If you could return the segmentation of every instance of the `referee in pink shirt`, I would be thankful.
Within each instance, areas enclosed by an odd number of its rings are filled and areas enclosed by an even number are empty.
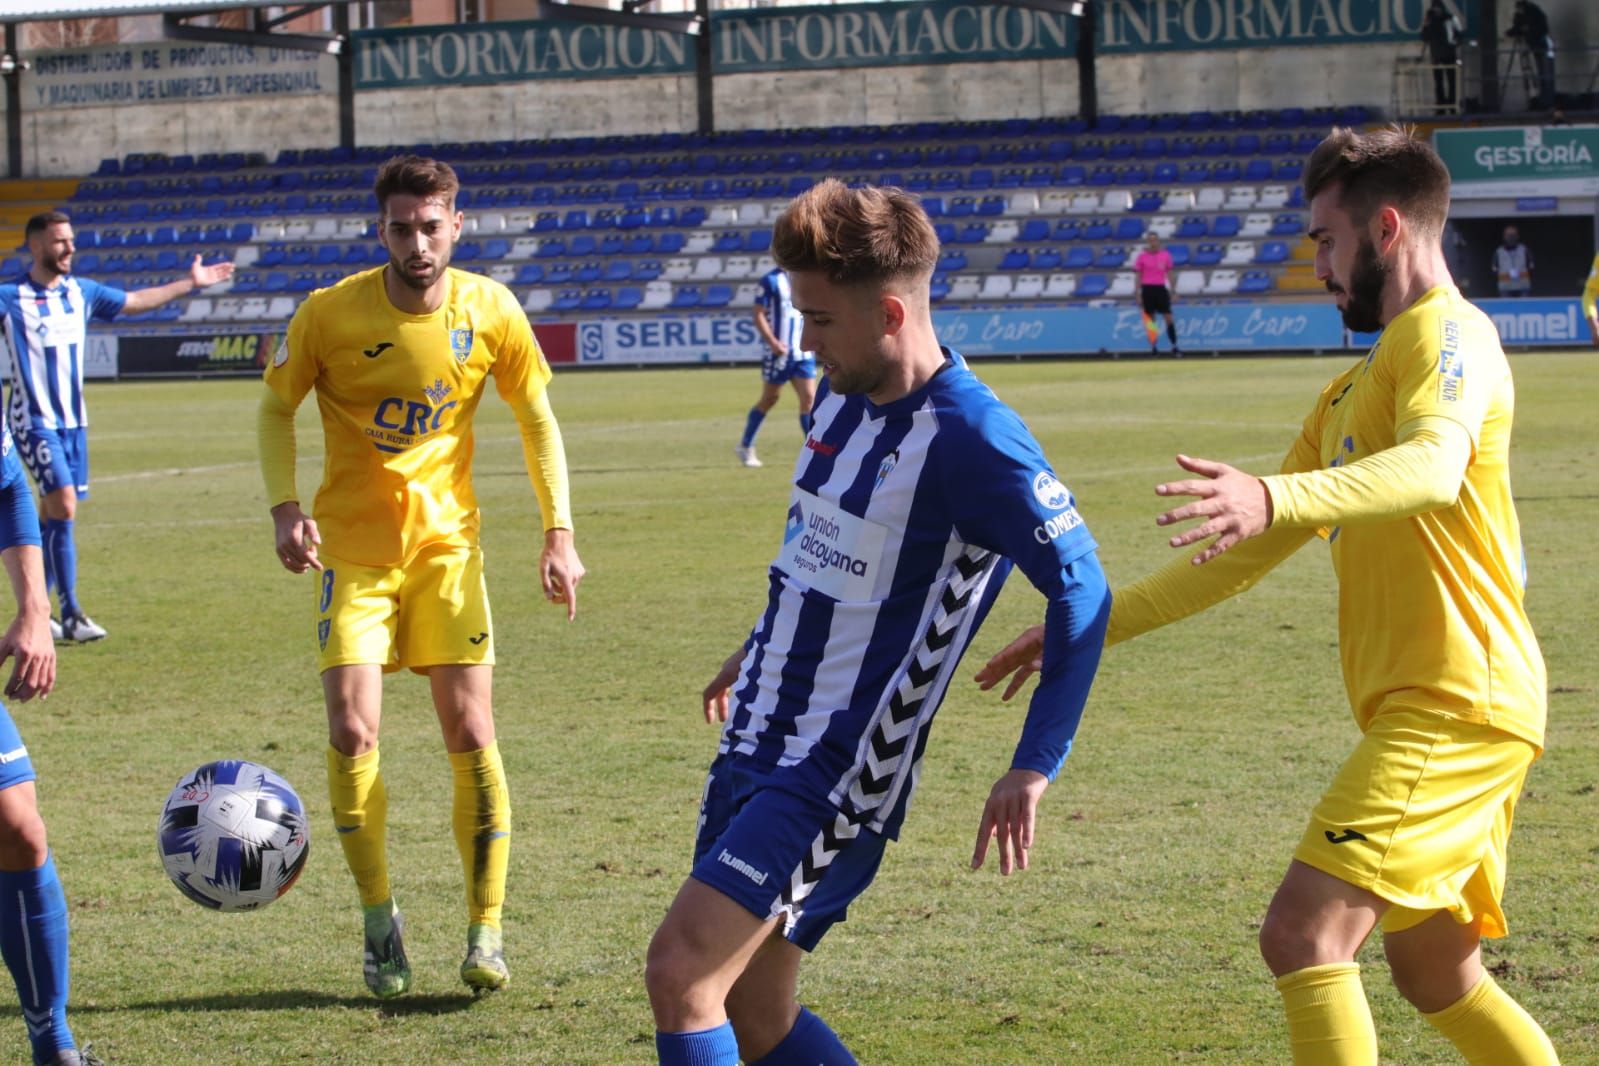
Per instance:
[[[1180,357],[1182,353],[1178,341],[1168,280],[1174,265],[1170,253],[1163,248],[1158,234],[1148,233],[1145,246],[1135,259],[1134,266],[1141,287],[1140,296],[1143,323],[1150,342],[1152,353],[1158,352],[1158,335],[1155,315],[1163,314],[1166,322],[1166,334],[1172,346],[1172,355]]]

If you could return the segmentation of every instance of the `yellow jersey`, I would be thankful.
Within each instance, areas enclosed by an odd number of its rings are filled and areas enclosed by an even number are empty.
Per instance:
[[[1491,320],[1450,285],[1434,287],[1389,323],[1368,355],[1326,387],[1283,465],[1284,474],[1346,465],[1396,446],[1402,429],[1422,418],[1445,418],[1462,426],[1470,437],[1473,450],[1454,504],[1398,519],[1354,523],[1325,530],[1338,580],[1340,647],[1344,679],[1361,728],[1387,706],[1407,706],[1489,725],[1543,746],[1546,709],[1546,675],[1541,653],[1524,609],[1525,557],[1509,479],[1509,449],[1515,396],[1510,368]]]
[[[1599,254],[1596,253],[1581,298],[1581,307],[1585,317],[1593,317],[1596,312],[1596,305],[1599,305]]]
[[[339,558],[369,566],[398,566],[432,544],[475,545],[481,522],[471,478],[474,418],[486,376],[493,374],[497,391],[521,416],[535,406],[548,410],[543,394],[551,373],[518,301],[503,284],[451,267],[444,303],[432,314],[412,315],[395,308],[385,292],[383,266],[310,294],[294,315],[285,341],[263,374],[267,387],[291,413],[315,387],[325,437],[325,469],[312,511],[327,550]],[[271,505],[294,498],[292,470],[286,486],[265,455]],[[564,457],[559,479],[564,497]]]

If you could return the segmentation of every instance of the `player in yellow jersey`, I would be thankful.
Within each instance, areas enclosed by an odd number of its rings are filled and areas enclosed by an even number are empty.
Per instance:
[[[1339,589],[1341,665],[1361,739],[1316,808],[1262,925],[1259,945],[1285,1002],[1293,1062],[1302,1066],[1373,1066],[1378,1060],[1375,1030],[1354,959],[1364,940],[1380,925],[1395,986],[1472,1064],[1553,1064],[1557,1056],[1539,1025],[1498,987],[1481,963],[1480,939],[1507,933],[1501,905],[1512,816],[1529,767],[1544,745],[1546,675],[1524,608],[1524,554],[1507,470],[1514,395],[1510,369],[1493,326],[1452,284],[1439,243],[1448,204],[1448,173],[1431,147],[1398,128],[1363,134],[1337,128],[1310,156],[1304,175],[1318,270],[1352,331],[1383,331],[1375,347],[1323,390],[1276,476],[1255,477],[1221,463],[1179,455],[1179,464],[1196,477],[1160,485],[1158,495],[1198,498],[1160,515],[1158,525],[1200,521],[1169,540],[1173,548],[1207,542],[1116,594],[1106,643],[1125,640],[1238,594],[1318,534],[1328,542]],[[986,689],[1014,670],[1006,698],[1037,668],[1038,633],[1031,629],[988,663],[977,677]]]
[[[1599,254],[1596,253],[1581,298],[1581,308],[1589,327],[1591,343],[1599,347]]]
[[[315,626],[329,728],[328,777],[336,830],[364,904],[366,984],[379,998],[402,994],[412,983],[385,855],[386,793],[378,762],[382,672],[406,668],[427,675],[454,778],[453,828],[467,879],[468,949],[461,976],[475,990],[498,989],[508,982],[500,925],[509,847],[510,805],[491,710],[493,639],[478,538],[479,514],[472,484],[473,418],[488,376],[515,414],[545,530],[539,568],[544,594],[575,618],[577,586],[585,572],[574,547],[562,440],[545,392],[550,372],[515,297],[500,283],[448,267],[464,218],[454,205],[459,181],[449,165],[405,155],[387,161],[378,171],[379,235],[390,263],[311,294],[293,316],[286,340],[267,369],[259,416],[261,455],[281,565],[293,573],[317,572]],[[295,483],[294,412],[313,388],[322,418],[327,458],[311,517],[302,512]]]

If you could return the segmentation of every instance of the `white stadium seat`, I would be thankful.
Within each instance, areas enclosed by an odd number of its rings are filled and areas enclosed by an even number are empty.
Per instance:
[[[1016,220],[1008,219],[1003,219],[994,223],[985,238],[984,243],[997,244],[1009,244],[1016,240],[1020,229],[1020,224]]]
[[[540,242],[538,238],[527,236],[516,238],[511,245],[508,258],[515,260],[526,260],[534,257]]]
[[[252,237],[252,241],[257,243],[282,240],[284,236],[284,224],[282,220],[266,219],[258,222]]]
[[[476,232],[480,234],[498,234],[504,231],[506,227],[506,216],[503,212],[495,211],[477,212],[467,217],[475,217],[477,221]]]
[[[753,257],[741,256],[728,257],[724,262],[721,277],[733,281],[740,281],[755,278]]]
[[[1007,200],[1006,214],[1016,216],[1029,216],[1039,212],[1040,200],[1037,192],[1030,190],[1018,190],[1010,194]]]
[[[237,249],[233,257],[233,261],[236,269],[246,269],[254,265],[259,260],[260,249],[253,245],[246,245]]]
[[[1255,242],[1247,240],[1235,240],[1227,242],[1221,262],[1224,265],[1241,265],[1253,262],[1256,255]]]
[[[956,276],[952,281],[948,299],[953,300],[969,300],[978,298],[980,290],[980,282],[976,275],[966,274]]]
[[[763,225],[768,217],[768,205],[758,202],[751,201],[740,204],[737,208],[735,221],[737,225],[750,227]]]
[[[498,263],[489,268],[488,274],[490,278],[503,284],[510,284],[515,278],[518,268],[514,263]]]
[[[1205,271],[1198,269],[1185,269],[1177,272],[1175,279],[1175,292],[1180,295],[1191,295],[1198,294],[1204,291],[1206,279]]]
[[[283,235],[285,240],[305,240],[310,237],[312,229],[312,220],[307,218],[299,217],[284,219],[284,231]]]
[[[1257,213],[1245,215],[1238,236],[1245,237],[1263,237],[1269,235],[1273,221],[1271,214]]]
[[[703,256],[695,261],[691,278],[696,281],[705,281],[720,278],[723,272],[723,259],[719,256]]]
[[[292,316],[298,305],[297,301],[294,297],[285,295],[272,298],[266,310],[265,317],[272,320],[287,320]]]
[[[704,253],[710,251],[716,239],[716,235],[706,230],[701,230],[690,234],[686,240],[682,251],[687,254],[692,255]]]
[[[238,311],[237,318],[242,321],[258,321],[264,318],[267,310],[268,301],[265,297],[257,296],[243,298]]]
[[[663,308],[671,304],[674,294],[674,288],[671,282],[663,279],[656,279],[647,283],[644,290],[641,308],[649,310]]]
[[[1206,186],[1199,189],[1196,194],[1195,204],[1197,209],[1201,211],[1217,211],[1222,209],[1226,202],[1226,191],[1219,186]]]
[[[739,206],[735,204],[723,203],[710,206],[703,224],[708,227],[725,228],[738,225],[739,219]]]
[[[1179,189],[1166,192],[1160,209],[1165,212],[1175,212],[1184,213],[1192,211],[1195,205],[1195,198],[1192,190],[1184,189]]]
[[[1010,274],[988,274],[983,277],[982,285],[979,295],[982,300],[1001,300],[1010,298],[1012,293],[1013,279]]]
[[[1132,197],[1130,192],[1124,189],[1110,189],[1101,194],[1099,212],[1120,214],[1130,210],[1132,203]]]
[[[776,268],[776,263],[774,258],[769,254],[764,254],[756,259],[755,263],[753,276],[757,278],[763,277],[772,270]]]
[[[1021,274],[1016,276],[1011,296],[1018,299],[1033,299],[1041,296],[1044,288],[1044,277],[1040,274]]]
[[[243,300],[235,297],[223,297],[216,300],[212,310],[211,321],[231,321],[238,319]]]
[[[554,300],[555,294],[551,289],[535,288],[527,291],[522,304],[524,310],[529,313],[537,313],[547,310]]]
[[[1290,189],[1284,185],[1262,186],[1256,206],[1263,209],[1273,210],[1284,206],[1290,198]]]
[[[760,292],[760,286],[755,282],[744,282],[736,287],[730,306],[736,308],[746,308],[754,306]]]
[[[518,234],[524,233],[531,229],[534,221],[534,212],[524,209],[510,211],[506,216],[504,230],[509,233]]]
[[[1137,293],[1136,278],[1132,272],[1124,271],[1114,273],[1105,295],[1111,298],[1129,298]]]
[[[1254,206],[1258,195],[1255,186],[1235,186],[1228,189],[1224,208],[1231,211],[1248,210]]]
[[[1093,214],[1099,212],[1099,198],[1097,194],[1090,192],[1072,193],[1068,208],[1068,214]]]
[[[665,262],[662,273],[662,279],[669,281],[685,280],[693,275],[693,261],[686,257],[672,257]]]
[[[1175,232],[1179,222],[1176,217],[1168,215],[1155,215],[1149,221],[1146,232],[1154,234],[1164,239],[1171,237]]]
[[[1048,276],[1042,295],[1046,298],[1057,299],[1070,297],[1075,290],[1076,278],[1074,274],[1059,273]]]
[[[208,321],[212,315],[213,305],[212,299],[205,297],[193,297],[186,304],[179,318],[180,322]]]
[[[1074,194],[1063,190],[1049,190],[1042,195],[1040,203],[1039,214],[1050,216],[1056,216],[1069,213],[1071,201]]]
[[[332,216],[322,216],[312,221],[309,237],[314,240],[333,240],[339,235],[339,219]]]
[[[1213,271],[1203,291],[1206,295],[1223,295],[1230,294],[1236,291],[1238,282],[1238,275],[1236,271],[1228,269],[1220,269]]]

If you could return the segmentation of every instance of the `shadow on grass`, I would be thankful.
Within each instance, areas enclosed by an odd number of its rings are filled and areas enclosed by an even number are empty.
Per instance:
[[[265,992],[209,995],[134,1002],[122,1005],[71,1005],[68,1014],[75,1016],[97,1013],[119,1013],[128,1011],[179,1012],[279,1010],[342,1008],[360,1010],[374,1010],[385,1016],[438,1015],[451,1014],[471,1007],[476,999],[471,993],[442,993],[405,996],[382,1002],[370,996],[339,995],[303,990],[279,990]],[[15,1007],[0,1011],[0,1016],[17,1012]]]

